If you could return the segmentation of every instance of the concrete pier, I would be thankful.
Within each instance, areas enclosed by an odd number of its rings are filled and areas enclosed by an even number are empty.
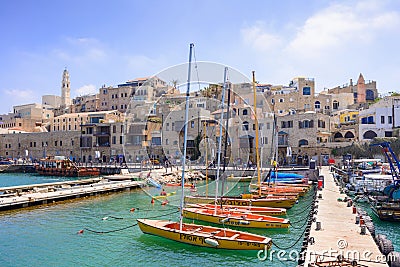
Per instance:
[[[6,210],[22,208],[65,200],[97,195],[112,192],[128,190],[143,186],[146,183],[139,181],[132,181],[128,180],[122,181],[108,181],[107,179],[96,178],[91,179],[63,182],[51,183],[9,187],[0,188],[0,210]]]
[[[316,221],[312,224],[305,258],[304,266],[327,266],[320,263],[330,261],[335,261],[339,258],[345,259],[352,262],[354,261],[363,266],[377,267],[388,266],[385,258],[380,251],[369,231],[365,229],[366,233],[362,234],[360,223],[356,224],[356,218],[357,214],[353,214],[353,208],[348,206],[346,202],[338,201],[338,199],[344,199],[347,195],[339,193],[339,187],[335,184],[332,173],[330,173],[328,167],[322,167],[320,175],[324,175],[324,184],[323,189],[317,192],[318,199]],[[315,264],[319,262],[321,265]]]

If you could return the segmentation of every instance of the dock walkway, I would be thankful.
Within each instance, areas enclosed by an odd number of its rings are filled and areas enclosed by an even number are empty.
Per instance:
[[[143,186],[146,183],[139,181],[132,181],[128,180],[122,181],[110,181],[106,179],[95,178],[95,179],[82,180],[42,184],[8,187],[0,188],[0,210],[6,210],[29,207],[29,206],[40,205],[65,200],[97,195],[112,192],[128,190]]]
[[[332,173],[330,173],[328,167],[322,167],[320,174],[324,176],[324,188],[316,193],[319,199],[316,220],[312,225],[309,237],[315,242],[309,242],[304,266],[315,266],[310,264],[314,264],[317,262],[334,261],[338,259],[338,256],[351,261],[356,261],[358,264],[373,267],[379,267],[388,266],[384,258],[369,231],[366,228],[366,234],[361,234],[361,228],[359,224],[356,224],[356,214],[353,214],[353,207],[347,207],[347,202],[338,201],[338,199],[344,199],[346,195],[339,192],[339,187],[335,184]],[[320,230],[316,230],[318,222]]]

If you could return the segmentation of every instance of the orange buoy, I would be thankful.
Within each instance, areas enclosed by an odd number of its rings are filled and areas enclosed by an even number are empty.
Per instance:
[[[83,228],[82,230],[80,230],[76,233],[79,234],[83,234],[84,232]]]
[[[152,204],[154,204],[154,198],[152,198],[151,203]]]
[[[135,208],[131,208],[130,211],[130,212],[134,212],[135,210]]]

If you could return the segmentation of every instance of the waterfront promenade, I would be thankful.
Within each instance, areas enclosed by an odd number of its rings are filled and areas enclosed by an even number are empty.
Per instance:
[[[311,238],[307,250],[304,266],[310,266],[307,264],[324,261],[334,261],[338,259],[338,256],[351,261],[356,261],[360,264],[372,267],[377,267],[388,266],[384,257],[375,243],[373,238],[366,228],[366,234],[361,234],[361,228],[359,224],[356,224],[356,214],[353,214],[353,207],[347,207],[347,203],[339,200],[344,199],[347,195],[339,193],[339,188],[335,183],[332,175],[329,171],[329,167],[322,167],[320,174],[324,176],[324,188],[316,193],[322,198],[319,198],[316,220],[312,225],[309,237]],[[317,223],[321,228],[317,231]]]

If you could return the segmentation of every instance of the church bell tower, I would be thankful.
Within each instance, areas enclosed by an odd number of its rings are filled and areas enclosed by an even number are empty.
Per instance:
[[[70,80],[69,73],[66,68],[63,72],[62,80],[61,95],[61,105],[65,107],[67,107],[71,104],[70,91]]]

